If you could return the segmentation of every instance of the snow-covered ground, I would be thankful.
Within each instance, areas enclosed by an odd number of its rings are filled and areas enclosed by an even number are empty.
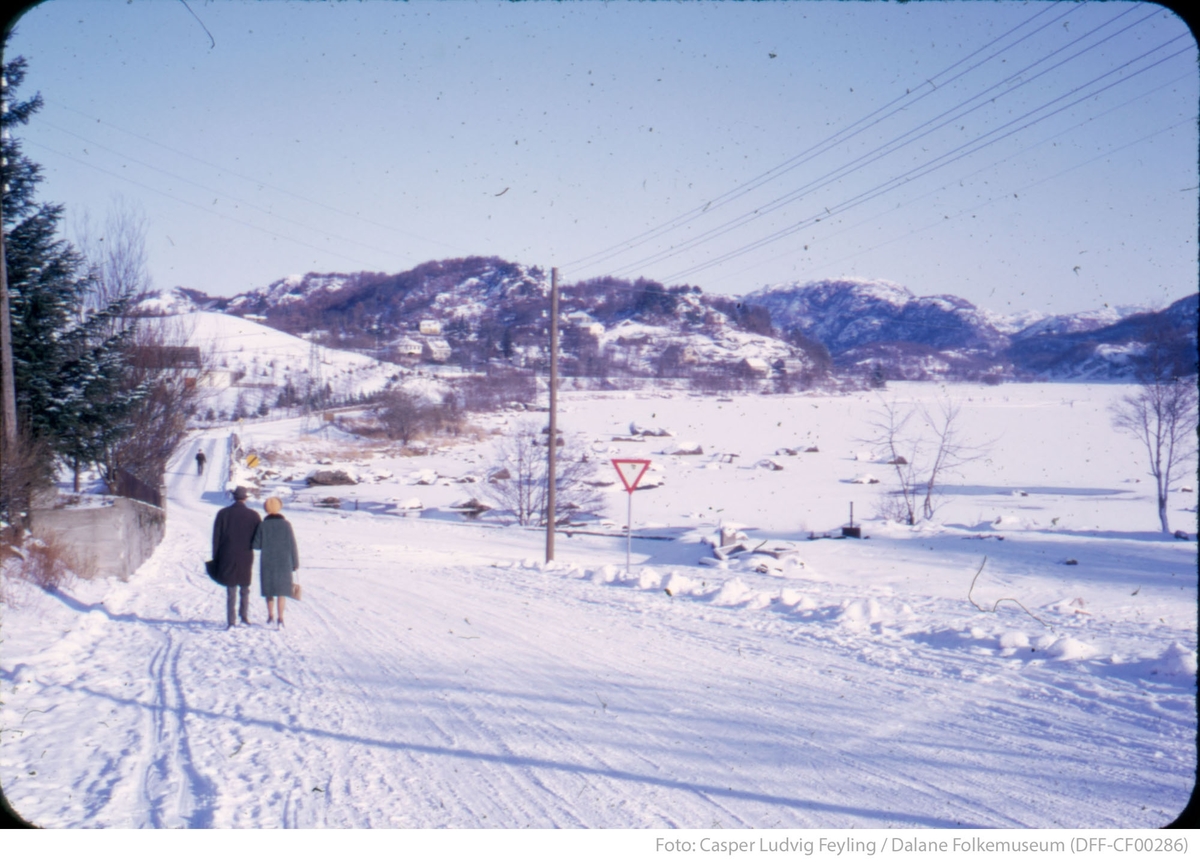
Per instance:
[[[130,582],[77,581],[56,594],[21,589],[0,621],[0,782],[16,810],[42,826],[758,827],[1156,827],[1172,820],[1187,802],[1196,775],[1196,490],[1171,495],[1171,524],[1194,537],[1186,542],[1161,535],[1137,445],[1112,430],[1106,409],[1125,386],[1069,385],[891,386],[884,397],[929,404],[945,392],[961,401],[965,436],[988,445],[986,455],[949,478],[935,521],[910,529],[874,517],[892,474],[863,441],[880,395],[739,397],[719,400],[650,393],[566,394],[559,425],[603,465],[611,456],[650,457],[657,487],[633,494],[632,572],[625,574],[625,492],[608,487],[608,520],[558,533],[555,564],[543,565],[544,532],[515,526],[495,511],[469,521],[450,506],[481,493],[498,434],[406,456],[291,419],[239,427],[243,449],[263,456],[262,490],[282,493],[299,538],[305,600],[289,603],[285,630],[267,629],[261,599],[255,598],[252,627],[224,630],[224,593],[203,575],[212,518],[226,499],[229,429],[206,431],[190,440],[171,467],[168,537]],[[719,562],[706,542],[722,524],[745,533],[749,548],[794,548],[793,555],[744,554]],[[319,465],[356,474],[359,485],[306,490],[301,478]],[[852,503],[867,540],[808,538],[841,528]],[[510,430],[544,414],[483,417],[483,430]],[[628,441],[631,423],[676,434]],[[704,455],[661,455],[685,442],[700,443]],[[208,452],[208,473],[195,475],[196,450]],[[313,505],[329,494],[342,498],[341,510]]]

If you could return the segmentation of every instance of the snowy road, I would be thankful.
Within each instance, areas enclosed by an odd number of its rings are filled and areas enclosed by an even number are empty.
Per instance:
[[[1130,577],[1164,592],[1194,566],[1195,544],[1110,539],[1103,547],[1066,534],[984,543],[944,535],[805,545],[806,569],[787,578],[684,566],[677,542],[644,542],[634,548],[652,566],[621,582],[624,543],[600,536],[560,536],[558,567],[539,566],[542,534],[488,524],[299,508],[287,510],[299,537],[305,600],[289,604],[286,630],[267,629],[262,599],[254,597],[252,627],[224,630],[224,594],[203,574],[213,515],[225,501],[227,439],[214,431],[186,446],[170,469],[169,533],[155,555],[129,582],[78,582],[55,596],[28,592],[20,615],[5,616],[0,764],[5,793],[22,814],[46,826],[751,827],[846,826],[1158,826],[1172,819],[1187,800],[1195,772],[1195,676],[1160,674],[1173,639],[1194,639],[1195,578],[1176,595],[1177,617],[1162,620],[1152,658],[1113,662],[1109,653],[1148,645],[1143,623],[1114,602]],[[1111,565],[1095,567],[1099,599],[1085,615],[1050,600],[1068,597],[1042,584],[1036,610],[1059,644],[1032,654],[1046,628],[1013,608],[981,615],[939,583],[967,583],[985,552],[990,557],[976,597],[999,598],[1044,558],[1085,546]],[[837,564],[868,573],[855,583],[831,576]],[[209,454],[207,474],[194,475],[196,446]]]

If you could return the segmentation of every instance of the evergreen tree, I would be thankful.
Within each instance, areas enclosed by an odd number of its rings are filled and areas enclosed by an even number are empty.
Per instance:
[[[100,308],[88,308],[94,282],[82,256],[57,234],[64,209],[59,205],[37,202],[35,193],[42,176],[40,167],[24,155],[12,128],[25,124],[42,105],[40,94],[21,102],[11,98],[24,79],[26,63],[20,56],[3,66],[2,150],[3,210],[17,408],[20,424],[33,439],[45,441],[76,470],[97,460],[106,445],[123,432],[122,421],[142,393],[121,390],[122,357],[132,330],[123,317],[130,297],[117,297]]]

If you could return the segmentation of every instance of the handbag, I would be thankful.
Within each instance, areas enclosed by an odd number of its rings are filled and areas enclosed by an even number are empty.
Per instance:
[[[302,588],[300,584],[294,580],[294,573],[291,593],[291,598],[298,601],[302,599]]]
[[[223,581],[219,578],[217,565],[214,560],[207,560],[204,565],[205,565],[206,572],[213,581],[222,586],[226,586]]]

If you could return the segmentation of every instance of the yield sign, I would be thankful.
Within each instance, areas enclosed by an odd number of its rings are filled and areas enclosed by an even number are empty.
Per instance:
[[[627,492],[632,493],[647,470],[651,462],[647,459],[615,459],[611,459]]]

